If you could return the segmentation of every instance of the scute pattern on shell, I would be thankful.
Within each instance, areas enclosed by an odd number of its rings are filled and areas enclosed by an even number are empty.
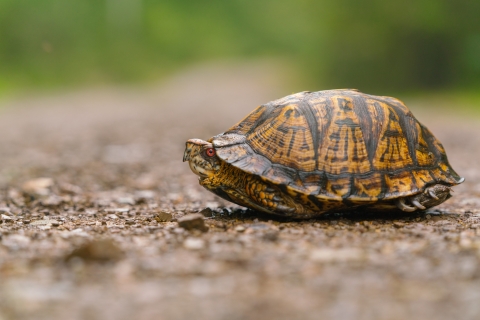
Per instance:
[[[422,192],[428,186],[437,183],[456,185],[462,180],[450,166],[442,145],[427,128],[417,121],[407,107],[400,101],[394,98],[369,95],[355,90],[347,89],[297,93],[261,106],[224,133],[210,139],[221,159],[248,173],[256,175],[287,190],[323,199],[365,202],[393,199]]]

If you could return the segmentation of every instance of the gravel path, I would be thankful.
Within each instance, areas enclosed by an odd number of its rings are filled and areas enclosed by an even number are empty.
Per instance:
[[[207,138],[224,130],[239,120],[257,105],[290,93],[282,89],[281,76],[271,65],[249,65],[197,68],[179,75],[156,87],[139,89],[110,89],[3,101],[0,122],[0,319],[403,319],[480,319],[480,313],[480,131],[479,120],[452,114],[457,109],[450,106],[426,109],[414,101],[407,103],[420,120],[428,126],[444,144],[453,167],[467,180],[455,189],[454,197],[434,210],[412,215],[373,214],[333,216],[307,221],[285,221],[247,211],[224,201],[202,189],[186,164],[181,162],[185,140],[189,138]]]

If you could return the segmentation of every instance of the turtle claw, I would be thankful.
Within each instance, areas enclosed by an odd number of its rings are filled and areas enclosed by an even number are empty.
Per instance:
[[[421,204],[420,203],[418,200],[415,199],[410,202],[417,208],[421,210],[425,210],[427,208]]]
[[[399,209],[406,212],[413,212],[417,210],[417,207],[414,207],[410,206],[405,203],[405,198],[399,198],[398,200],[397,198],[396,204]],[[419,205],[421,206],[420,203]]]
[[[434,191],[430,188],[429,188],[427,192],[428,192],[428,195],[432,198],[436,200],[440,200],[439,199],[436,195]]]
[[[275,196],[271,199],[275,202],[280,202],[284,199],[282,197],[278,195],[273,195]]]

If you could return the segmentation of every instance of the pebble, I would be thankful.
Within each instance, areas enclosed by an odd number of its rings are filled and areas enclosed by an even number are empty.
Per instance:
[[[43,206],[50,207],[55,207],[60,205],[61,203],[62,205],[63,200],[62,198],[56,195],[50,195],[45,199],[41,201],[41,203]]]
[[[151,200],[155,198],[155,192],[150,190],[142,190],[135,192],[134,196],[137,203],[145,202],[149,200]]]
[[[236,233],[237,232],[243,232],[247,229],[243,226],[241,225],[237,226],[235,228]]]
[[[110,213],[125,213],[131,210],[129,209],[131,208],[107,208],[106,207],[105,212]]]
[[[184,248],[191,250],[200,250],[204,248],[205,248],[205,241],[199,238],[187,238],[184,242],[183,244]]]
[[[13,219],[9,216],[4,214],[1,214],[0,216],[2,220],[11,220]]]
[[[31,220],[30,225],[36,226],[45,225],[51,225],[55,224],[57,227],[59,224],[60,223],[56,220],[44,219],[46,220],[40,220],[32,221]]]
[[[173,218],[172,214],[164,211],[161,211],[155,216],[155,220],[158,222],[168,222],[172,221]]]
[[[315,249],[310,253],[310,257],[311,261],[328,263],[331,262],[347,262],[360,261],[365,259],[365,255],[363,251],[359,249],[350,248],[340,249],[323,248],[319,249]]]
[[[66,183],[61,183],[59,186],[60,191],[63,193],[71,195],[77,195],[82,193],[83,192],[81,188],[78,186],[72,184]]]
[[[393,223],[393,226],[396,228],[401,228],[405,226],[405,223],[396,221],[396,222]]]
[[[208,207],[204,209],[200,212],[204,217],[210,217],[214,216],[214,211]]]
[[[209,228],[205,225],[204,220],[204,216],[201,214],[188,214],[178,219],[178,226],[187,230],[195,230],[193,229],[199,230],[203,232],[207,232]]]
[[[0,207],[0,213],[6,213],[10,214],[11,213],[10,208],[6,207]]]
[[[119,197],[115,199],[116,202],[120,204],[135,205],[136,202],[134,198],[132,197]]]
[[[108,238],[104,239],[97,239],[86,243],[82,245],[76,249],[68,255],[67,254],[66,261],[76,257],[81,259],[85,261],[106,262],[113,261],[117,261],[123,258],[123,253],[116,243],[111,239]]]
[[[51,192],[51,188],[53,187],[54,183],[53,178],[44,177],[43,178],[39,178],[30,180],[26,182],[22,185],[22,190],[23,192],[32,196],[48,196]]]
[[[270,229],[272,230],[267,230],[262,236],[263,239],[269,241],[273,241],[271,242],[278,240],[279,235],[279,231],[274,229]]]

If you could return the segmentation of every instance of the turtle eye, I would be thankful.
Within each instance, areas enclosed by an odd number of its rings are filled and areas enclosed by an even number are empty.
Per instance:
[[[212,148],[207,148],[205,152],[208,157],[212,157],[215,156],[215,150]]]

